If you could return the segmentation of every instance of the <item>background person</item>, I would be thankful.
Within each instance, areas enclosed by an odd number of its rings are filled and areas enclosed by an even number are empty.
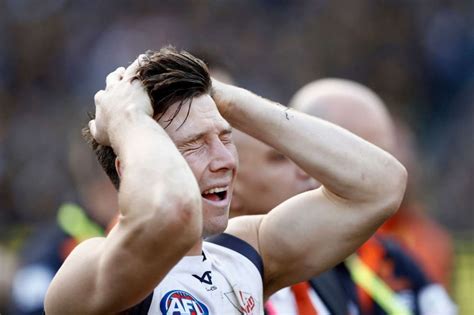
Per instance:
[[[415,255],[415,262],[392,243],[388,237],[397,237],[409,253],[416,248],[410,247],[415,243],[419,246],[426,246],[425,252],[431,251],[431,255],[451,255],[448,234],[425,215],[421,215],[414,211],[410,212],[407,207],[402,213],[401,217],[410,217],[420,223],[421,231],[409,231],[415,227],[411,223],[404,226],[400,226],[407,218],[401,220],[397,215],[382,228],[376,237],[373,237],[360,248],[357,252],[361,260],[369,267],[394,291],[396,299],[400,301],[416,314],[456,314],[456,308],[449,298],[446,292],[439,284],[436,277],[432,276],[430,271],[441,269],[430,267],[438,263],[436,260],[424,261],[418,259],[421,255]],[[397,143],[392,120],[383,102],[373,91],[362,85],[352,81],[337,79],[324,79],[307,84],[296,93],[291,102],[291,106],[304,112],[327,120],[347,129],[352,132],[390,152],[397,152]],[[377,289],[369,292],[357,282],[358,303],[363,314],[387,314],[387,309],[383,307],[383,299],[377,297]],[[414,202],[414,186],[412,181],[408,194],[410,199],[405,199],[406,203]],[[407,245],[406,241],[413,235],[419,235],[422,239]],[[440,245],[431,245],[432,239],[440,240]],[[440,261],[441,266],[445,266],[444,261],[451,259],[443,257]],[[397,229],[390,228],[392,223]],[[406,147],[402,146],[400,152]]]
[[[447,232],[427,214],[417,186],[419,178],[419,166],[410,132],[407,126],[400,121],[395,125],[383,101],[374,93],[366,87],[351,81],[338,79],[324,79],[307,84],[296,93],[291,102],[291,106],[312,115],[325,119],[343,127],[370,142],[397,156],[406,166],[410,174],[406,193],[399,211],[386,222],[379,231],[379,233],[395,238],[421,265],[430,278],[448,288],[453,266],[453,249],[451,238]]]
[[[231,205],[231,217],[243,215],[259,215],[267,213],[280,203],[300,193],[314,189],[318,185],[315,180],[282,153],[254,138],[238,130],[234,130],[234,139],[239,155],[239,171],[236,181],[234,195]],[[266,314],[271,315],[294,314],[306,315],[319,314],[355,314],[355,305],[351,304],[350,295],[345,289],[344,279],[350,281],[349,276],[345,277],[338,274],[348,272],[341,268],[334,268],[307,281],[280,290],[270,297],[269,301],[266,305]]]
[[[235,144],[239,152],[239,163],[240,170],[236,181],[234,198],[231,204],[231,216],[240,215],[257,215],[267,213],[273,209],[274,205],[302,192],[312,189],[318,184],[286,156],[258,140],[238,131],[234,131]],[[280,290],[271,296],[265,307],[268,315],[294,314],[306,315],[317,314],[382,314],[393,313],[382,308],[372,299],[373,295],[365,293],[362,288],[358,288],[351,276],[350,271],[343,263],[309,280]],[[365,262],[369,261],[371,270],[382,273],[380,278],[393,288],[394,292],[402,293],[409,308],[408,312],[415,314],[447,314],[445,308],[439,309],[434,313],[432,308],[421,310],[418,299],[422,290],[430,286],[432,282],[419,267],[402,249],[387,239],[372,238],[359,249],[358,253]],[[440,298],[446,300],[445,292]]]
[[[13,277],[8,314],[19,315],[43,315],[44,301],[47,289],[53,277],[71,251],[81,242],[89,238],[103,235],[110,221],[116,216],[117,210],[116,191],[107,176],[103,174],[93,154],[87,151],[87,147],[79,133],[69,136],[68,151],[68,171],[72,178],[77,195],[76,204],[70,201],[59,206],[57,217],[49,222],[38,227],[24,243],[19,254],[18,265]]]

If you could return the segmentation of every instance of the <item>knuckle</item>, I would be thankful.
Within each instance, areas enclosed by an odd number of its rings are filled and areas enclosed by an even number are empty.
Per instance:
[[[97,92],[94,97],[94,102],[95,100],[96,105],[99,105],[102,99],[102,98],[104,91],[105,90],[101,90]]]

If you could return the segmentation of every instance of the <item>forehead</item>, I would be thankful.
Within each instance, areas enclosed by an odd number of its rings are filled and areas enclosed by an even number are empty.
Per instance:
[[[182,107],[177,115],[169,125],[169,121],[178,108],[179,102],[172,104],[164,116],[158,121],[161,126],[164,127],[168,134],[175,143],[182,143],[198,135],[202,135],[216,133],[218,134],[225,130],[229,130],[231,128],[228,122],[221,116],[213,99],[207,94],[193,98],[191,106],[189,108],[189,100],[187,100],[183,103]]]

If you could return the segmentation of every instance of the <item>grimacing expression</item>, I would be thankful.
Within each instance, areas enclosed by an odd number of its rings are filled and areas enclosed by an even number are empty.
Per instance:
[[[215,103],[209,95],[205,94],[193,99],[188,116],[188,101],[186,101],[178,114],[169,125],[167,121],[170,115],[176,111],[177,102],[168,109],[168,115],[164,115],[159,121],[160,126],[166,127],[166,131],[189,165],[198,183],[202,196],[204,236],[221,233],[227,226],[230,204],[238,162],[237,152],[232,140],[232,130],[230,125],[220,114]]]
[[[240,163],[235,188],[231,211],[231,216],[259,214],[265,214],[284,201],[298,194],[308,190],[317,188],[316,181],[308,175],[293,162],[284,155],[264,143],[241,132],[236,130],[234,133],[234,138],[239,154]]]

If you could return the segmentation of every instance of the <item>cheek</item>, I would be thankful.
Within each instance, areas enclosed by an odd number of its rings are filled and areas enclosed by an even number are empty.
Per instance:
[[[294,174],[294,170],[284,165],[274,165],[268,164],[265,169],[268,171],[262,173],[258,180],[260,191],[270,198],[283,201],[294,195],[294,191],[298,189],[297,184],[295,180]]]
[[[230,143],[226,145],[226,146],[233,157],[235,162],[235,170],[238,170],[239,168],[239,157],[238,152],[235,145],[232,143]]]
[[[279,178],[278,173],[273,170],[271,170],[267,167],[265,168],[258,168],[253,172],[248,175],[247,179],[243,184],[248,192],[249,190],[255,194],[258,194],[258,197],[266,197],[270,193],[275,190],[274,188],[279,185],[279,181],[281,181],[281,178]]]
[[[192,154],[184,157],[186,161],[191,169],[194,175],[198,181],[199,182],[205,171],[207,162],[206,163],[206,159],[204,159],[197,154]]]

